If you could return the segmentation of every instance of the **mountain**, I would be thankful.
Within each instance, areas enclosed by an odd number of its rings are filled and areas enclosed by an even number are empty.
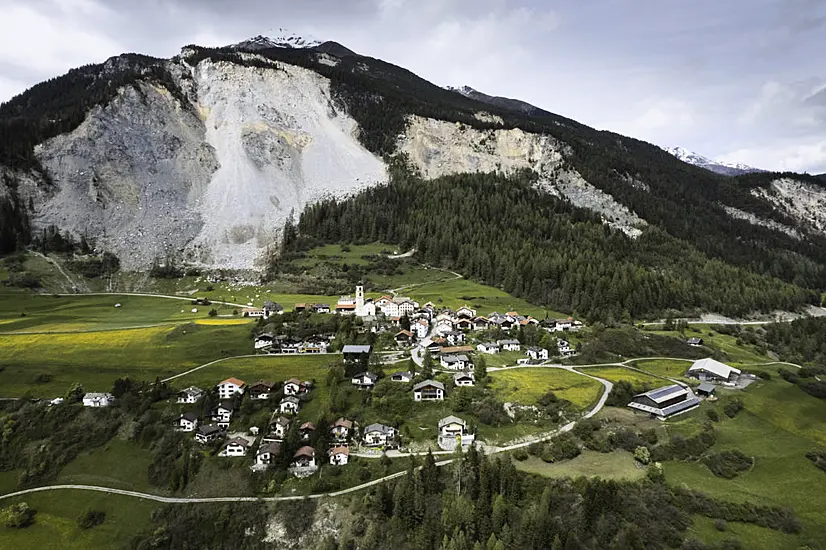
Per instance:
[[[287,37],[256,38],[223,48],[186,47],[169,60],[128,53],[39,84],[0,107],[0,252],[8,252],[38,238],[51,226],[118,256],[124,269],[139,271],[169,259],[201,268],[263,269],[288,219],[297,219],[305,207],[321,200],[346,197],[393,181],[402,164],[425,180],[450,182],[449,177],[470,173],[534,174],[536,188],[553,198],[574,222],[586,212],[601,221],[607,233],[661,247],[664,253],[641,255],[635,269],[659,272],[677,269],[670,259],[683,248],[699,262],[719,261],[754,274],[812,289],[826,288],[826,195],[822,179],[796,174],[753,173],[727,178],[687,164],[654,145],[606,131],[598,131],[570,119],[521,103],[443,89],[400,67],[356,53],[337,43]],[[499,231],[509,231],[505,219],[489,218]]]
[[[727,163],[719,161],[715,161],[681,147],[667,147],[663,149],[684,162],[703,168],[718,174],[729,176],[735,176],[744,174],[765,171],[740,163]]]
[[[272,36],[267,36],[259,35],[236,44],[229,46],[229,48],[240,51],[255,52],[275,48],[311,48],[319,46],[321,42],[310,37],[294,34],[282,28],[278,28],[279,34]]]
[[[495,96],[490,96],[474,89],[468,86],[457,87],[447,87],[448,90],[456,92],[468,98],[508,110],[534,116],[549,116],[551,113],[526,102],[520,100]]]

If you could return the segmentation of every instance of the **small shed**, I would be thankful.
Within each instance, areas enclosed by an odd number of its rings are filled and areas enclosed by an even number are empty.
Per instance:
[[[708,397],[714,394],[715,390],[715,385],[709,382],[703,382],[697,387],[696,391],[697,395],[701,396]]]

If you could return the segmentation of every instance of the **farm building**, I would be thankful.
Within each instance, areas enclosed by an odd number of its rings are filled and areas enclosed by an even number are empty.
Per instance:
[[[696,378],[702,381],[709,381],[730,382],[736,380],[742,372],[738,369],[734,368],[711,358],[707,358],[694,362],[688,371],[687,376]]]
[[[699,405],[699,400],[688,387],[676,384],[659,388],[636,395],[628,406],[636,410],[648,413],[661,419],[693,409]]]

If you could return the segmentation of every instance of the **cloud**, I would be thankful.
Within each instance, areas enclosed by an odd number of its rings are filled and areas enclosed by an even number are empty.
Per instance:
[[[752,166],[761,167],[767,167],[777,171],[809,172],[813,174],[826,173],[826,139],[815,139],[809,142],[780,145],[776,144],[755,146],[739,149],[723,155],[717,159],[726,162],[742,162]]]

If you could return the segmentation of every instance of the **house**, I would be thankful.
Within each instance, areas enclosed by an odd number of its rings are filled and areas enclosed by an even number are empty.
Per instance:
[[[455,450],[458,446],[467,447],[472,445],[475,439],[474,435],[468,433],[468,427],[466,422],[460,418],[450,415],[440,420],[438,424],[438,445],[444,450]]]
[[[492,342],[484,342],[486,343],[481,343],[477,345],[477,350],[483,353],[492,354],[496,354],[500,353],[500,347],[498,343]]]
[[[304,422],[299,428],[299,433],[301,441],[307,442],[311,439],[316,430],[316,426],[311,422]]]
[[[226,429],[229,425],[234,411],[234,404],[232,400],[222,400],[219,404],[211,413],[212,420],[217,423],[219,427]]]
[[[340,447],[342,446],[330,449],[329,454],[329,463],[332,465],[346,465],[349,460],[349,449],[346,447]]]
[[[297,395],[303,392],[303,385],[301,381],[297,379],[293,378],[288,380],[284,383],[283,390],[284,395]]]
[[[236,394],[243,394],[246,387],[246,383],[238,378],[231,377],[219,383],[217,387],[220,400],[221,399],[228,399],[232,397]]]
[[[688,370],[687,376],[696,378],[702,381],[732,382],[738,378],[741,373],[739,369],[734,368],[711,358],[707,358],[701,360],[695,361]]]
[[[318,314],[329,314],[331,311],[330,305],[325,303],[320,303],[322,304],[314,304],[313,309],[314,312]]]
[[[441,355],[440,360],[440,365],[444,368],[454,370],[466,370],[471,364],[469,358],[463,354],[456,355],[450,354],[452,355]]]
[[[337,420],[333,425],[331,429],[331,434],[334,440],[339,441],[346,441],[349,437],[353,429],[353,422],[342,417]]]
[[[549,353],[547,349],[532,346],[526,349],[526,355],[532,359],[537,360],[543,361],[549,359]]]
[[[82,402],[84,407],[93,407],[97,408],[110,406],[114,401],[114,396],[109,393],[86,393],[83,397]]]
[[[177,403],[195,404],[203,395],[204,391],[202,389],[192,386],[191,386],[177,393]]]
[[[265,314],[265,318],[269,318],[271,315],[276,314],[280,315],[284,313],[284,308],[280,305],[272,301],[267,301],[263,302],[262,308]]]
[[[371,424],[364,429],[363,436],[363,442],[365,446],[386,446],[392,444],[395,438],[396,432],[394,428],[380,424]]]
[[[440,382],[432,380],[426,380],[413,386],[414,401],[443,401],[445,396],[445,390],[444,385]]]
[[[342,350],[345,362],[352,363],[360,363],[365,364],[373,348],[369,345],[345,345]]]
[[[460,331],[468,331],[472,330],[473,326],[471,320],[465,319],[458,319],[455,324],[456,329]]]
[[[438,342],[434,341],[430,341],[432,342],[428,346],[427,344],[426,350],[430,352],[432,354],[437,354],[441,352],[441,346]]]
[[[294,306],[294,311],[297,312],[303,312],[307,310],[307,304],[305,303],[296,303]]]
[[[407,371],[400,371],[392,374],[391,377],[391,381],[396,382],[406,383],[411,382],[414,376],[414,373]]]
[[[715,385],[709,382],[702,382],[696,389],[697,395],[705,397],[709,397],[713,395],[716,389]]]
[[[443,334],[449,346],[459,346],[465,342],[465,334],[461,332],[457,331],[450,331]]]
[[[272,347],[275,340],[274,334],[270,333],[263,333],[255,337],[254,344],[254,349],[258,350],[270,348]]]
[[[327,352],[327,344],[319,342],[308,342],[303,343],[299,348],[298,352],[301,354],[318,354]]]
[[[378,375],[374,373],[368,372],[357,373],[351,380],[351,383],[355,386],[360,390],[370,390],[374,387],[376,382],[378,379]]]
[[[475,385],[475,377],[473,373],[456,373],[453,378],[454,380],[454,385],[458,387],[471,387]]]
[[[300,402],[298,398],[294,396],[290,395],[291,396],[285,396],[281,401],[279,405],[279,409],[281,413],[286,414],[297,414],[300,406]]]
[[[408,330],[400,330],[394,337],[394,339],[398,345],[408,345],[412,342],[413,338],[413,333]]]
[[[289,419],[283,416],[278,416],[271,420],[269,426],[269,430],[270,434],[279,439],[283,439],[286,435],[291,423]],[[276,412],[272,415],[275,416]]]
[[[471,346],[447,346],[440,349],[440,353],[444,355],[459,354],[471,354],[475,349]]]
[[[245,439],[240,437],[236,437],[228,441],[226,445],[219,456],[234,457],[242,457],[246,455],[250,445],[250,442]]]
[[[564,357],[568,357],[576,354],[575,350],[571,348],[569,342],[565,340],[559,340],[557,344],[558,350],[558,355]]]
[[[266,316],[264,310],[260,308],[248,307],[244,307],[241,311],[242,317],[259,318],[265,318]]]
[[[673,384],[636,395],[628,406],[633,409],[648,413],[662,420],[670,416],[688,411],[698,406],[699,400],[688,387],[677,384]]]
[[[185,432],[192,432],[196,430],[199,422],[196,413],[188,412],[181,415],[177,424],[177,430]]]
[[[704,342],[705,341],[701,338],[697,337],[693,337],[686,340],[687,344],[694,347],[698,347],[703,346]]]
[[[521,351],[521,345],[519,341],[514,339],[508,339],[506,340],[500,340],[497,342],[503,351]]]
[[[281,442],[274,440],[264,438],[261,443],[256,454],[256,464],[266,466],[274,463],[277,458],[280,454],[281,448]]]
[[[249,395],[251,399],[265,400],[268,399],[273,392],[275,387],[275,383],[270,381],[260,380],[249,387]]]
[[[454,322],[450,319],[437,319],[435,324],[434,331],[436,334],[443,335],[448,333],[454,331]]]
[[[430,328],[430,323],[425,319],[420,319],[411,325],[411,331],[415,333],[416,338],[421,339],[426,338],[429,332]]]
[[[317,464],[315,458],[315,450],[309,446],[303,446],[293,455],[292,467],[299,469],[313,469],[317,467]]]
[[[354,315],[356,312],[356,303],[338,303],[335,307],[335,313],[341,315]]]
[[[195,435],[195,440],[200,443],[203,444],[211,443],[219,438],[223,435],[223,431],[218,426],[210,424],[211,425],[202,425],[197,428]]]
[[[486,317],[478,316],[471,320],[472,324],[473,330],[486,330],[490,325],[490,321]]]
[[[463,306],[456,311],[456,317],[460,319],[464,319],[471,320],[476,317],[476,310],[471,308],[467,306]]]

